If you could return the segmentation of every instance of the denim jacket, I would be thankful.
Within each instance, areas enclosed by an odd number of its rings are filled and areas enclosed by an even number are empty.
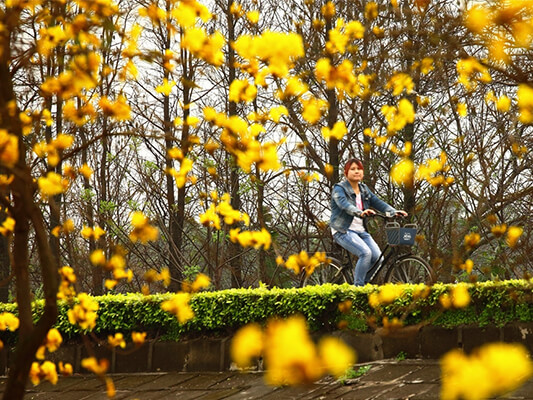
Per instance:
[[[356,204],[356,196],[350,184],[347,180],[343,181],[334,185],[331,198],[331,208],[330,227],[342,233],[346,233],[351,224],[354,216],[361,217],[362,210],[359,210]],[[394,213],[398,211],[379,198],[363,183],[359,183],[360,192],[364,210],[368,208],[372,208],[384,213]],[[363,222],[366,231],[366,222],[363,217]]]

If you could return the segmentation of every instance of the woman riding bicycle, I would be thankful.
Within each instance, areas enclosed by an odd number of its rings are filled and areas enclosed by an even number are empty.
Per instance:
[[[358,257],[354,274],[354,285],[363,286],[369,281],[371,268],[381,255],[381,250],[367,230],[365,217],[375,214],[374,208],[381,212],[395,214],[399,216],[408,216],[405,211],[395,209],[380,199],[363,183],[364,171],[362,162],[358,159],[352,158],[346,162],[344,169],[345,180],[334,185],[332,193],[330,226],[334,240],[345,249]]]

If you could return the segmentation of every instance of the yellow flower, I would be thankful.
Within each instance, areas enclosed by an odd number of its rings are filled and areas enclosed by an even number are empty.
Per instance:
[[[427,74],[434,69],[434,64],[433,66],[434,60],[434,59],[430,57],[424,57],[426,58],[422,59],[420,66],[420,70],[422,74]]]
[[[64,179],[58,174],[54,172],[48,172],[46,177],[38,177],[38,185],[40,190],[43,195],[48,196],[53,196],[64,192],[68,188],[69,184],[68,180]]]
[[[93,169],[86,164],[83,164],[78,170],[78,172],[82,174],[86,179],[90,179],[90,178],[94,172]]]
[[[469,274],[472,272],[474,264],[472,260],[470,259],[468,259],[464,262],[466,263],[461,264],[460,268],[465,271]]]
[[[339,338],[325,337],[319,343],[318,350],[322,365],[332,374],[337,378],[345,374],[348,369],[357,361],[353,350],[349,347]]]
[[[230,351],[231,359],[236,362],[237,366],[243,368],[251,366],[253,359],[259,357],[263,350],[263,332],[258,324],[250,324],[238,330],[238,331],[232,339]]]
[[[470,303],[470,296],[466,284],[460,283],[455,285],[452,289],[451,293],[451,297],[452,305],[456,308],[463,308],[467,307]]]
[[[405,90],[409,95],[414,89],[414,83],[409,75],[405,73],[395,73],[390,79],[385,86],[386,89],[393,89],[393,96],[398,96]]]
[[[259,22],[260,13],[256,10],[254,10],[246,13],[246,17],[249,22],[255,25],[256,24]]]
[[[109,361],[106,359],[97,360],[95,357],[88,357],[90,358],[86,358],[82,359],[81,364],[82,367],[96,374],[97,375],[102,375],[106,373],[109,367]]]
[[[14,232],[16,221],[12,218],[11,217],[7,217],[0,226],[0,234],[4,236],[6,236]]]
[[[164,77],[163,82],[163,83],[155,88],[156,92],[162,94],[166,96],[169,96],[172,90],[172,89],[176,84],[176,82],[172,80],[173,81],[168,81],[168,79]]]
[[[457,103],[457,113],[462,117],[466,117],[468,114],[467,105],[463,103],[459,103],[458,105]]]
[[[322,135],[326,141],[330,141],[331,137],[336,138],[334,139],[340,140],[344,137],[347,132],[347,129],[345,125],[344,121],[337,121],[331,129],[327,127],[323,127],[321,130]]]
[[[131,336],[133,343],[137,346],[143,345],[146,339],[146,332],[137,332],[133,331],[131,334]]]
[[[390,175],[392,182],[399,186],[408,186],[408,187],[413,185],[415,168],[413,161],[408,158],[404,158],[394,166],[391,170]]]
[[[55,328],[53,328],[48,331],[45,343],[45,345],[49,352],[53,352],[57,350],[60,346],[63,340],[61,335],[59,331]]]
[[[14,331],[18,329],[20,323],[18,317],[17,318],[14,314],[7,312],[2,312],[0,315],[0,331],[4,331],[7,329],[11,331]]]
[[[257,93],[257,89],[255,85],[251,85],[246,79],[240,80],[235,79],[230,85],[229,92],[229,101],[235,102],[239,102],[243,101],[248,103],[252,101],[256,98]]]
[[[90,260],[93,265],[98,266],[102,266],[106,263],[106,259],[105,255],[103,251],[104,250],[98,249],[92,252],[90,256]]]
[[[126,343],[124,339],[124,337],[122,333],[115,333],[115,335],[114,336],[108,335],[108,342],[111,347],[119,347],[124,348],[126,347]]]
[[[178,293],[173,295],[170,300],[164,301],[161,305],[161,309],[175,315],[180,323],[184,323],[193,318],[194,314],[189,304],[190,300],[190,294],[186,293]]]
[[[465,14],[464,24],[468,29],[477,34],[481,34],[484,29],[492,25],[491,17],[490,12],[487,8],[482,6],[476,5],[468,10]]]
[[[528,124],[533,123],[533,88],[526,84],[520,84],[517,93],[517,102],[519,110],[519,119],[521,123]]]
[[[83,329],[87,330],[91,330],[95,327],[97,315],[97,311],[99,307],[98,302],[85,293],[80,293],[78,296],[79,304],[74,305],[74,307],[67,312],[68,317],[70,324],[77,324]]]
[[[199,273],[196,277],[195,281],[191,284],[193,292],[197,292],[210,286],[210,280],[208,276],[202,273]]]
[[[141,243],[145,244],[150,241],[156,241],[159,237],[159,231],[157,227],[151,226],[148,219],[141,211],[137,211],[132,213],[130,217],[133,228],[129,235],[130,240],[134,242],[140,241]]]
[[[102,110],[104,114],[105,114],[119,121],[123,121],[131,119],[131,109],[127,102],[125,95],[119,95],[116,101],[112,102],[105,96],[100,99],[98,104]]]
[[[14,135],[9,134],[6,130],[0,128],[0,165],[4,165],[8,167],[12,167],[17,162],[19,157],[18,142],[18,137]]]
[[[305,120],[311,124],[315,124],[321,119],[322,113],[327,107],[327,102],[324,100],[312,97],[308,99],[300,99],[303,108],[302,112],[302,116]]]
[[[533,374],[533,365],[525,348],[519,344],[497,343],[489,343],[475,350],[472,355],[467,356],[460,350],[453,350],[445,355],[440,361],[442,374],[441,399],[446,400],[473,399],[482,399],[498,397],[517,388],[529,379]]]
[[[481,238],[479,234],[475,232],[472,232],[464,236],[464,244],[467,249],[471,249],[477,246]]]
[[[506,243],[507,243],[509,247],[514,248],[517,244],[520,237],[523,233],[523,228],[516,226],[510,226],[507,232]]]
[[[375,2],[371,1],[365,5],[364,15],[366,20],[374,20],[378,15],[378,6]]]
[[[73,368],[71,364],[70,363],[66,363],[64,364],[61,360],[58,364],[59,368],[59,372],[64,376],[71,376],[73,373]]]

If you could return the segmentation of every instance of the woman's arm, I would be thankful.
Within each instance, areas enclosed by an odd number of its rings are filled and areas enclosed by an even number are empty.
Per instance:
[[[338,207],[348,214],[360,217],[361,212],[353,202],[348,198],[344,189],[338,185],[335,185],[333,189],[332,198]]]

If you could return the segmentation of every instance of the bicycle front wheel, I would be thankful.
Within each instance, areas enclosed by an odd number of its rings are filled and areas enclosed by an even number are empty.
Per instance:
[[[340,284],[348,282],[342,263],[338,260],[329,257],[330,263],[322,263],[316,266],[312,274],[308,275],[304,275],[301,286],[303,287],[311,285],[321,285],[325,283],[329,283]]]
[[[416,284],[420,283],[431,284],[434,282],[434,274],[432,269],[426,261],[420,257],[413,255],[405,255],[394,260],[391,266],[387,271],[385,278],[385,282],[398,283],[412,283]]]

